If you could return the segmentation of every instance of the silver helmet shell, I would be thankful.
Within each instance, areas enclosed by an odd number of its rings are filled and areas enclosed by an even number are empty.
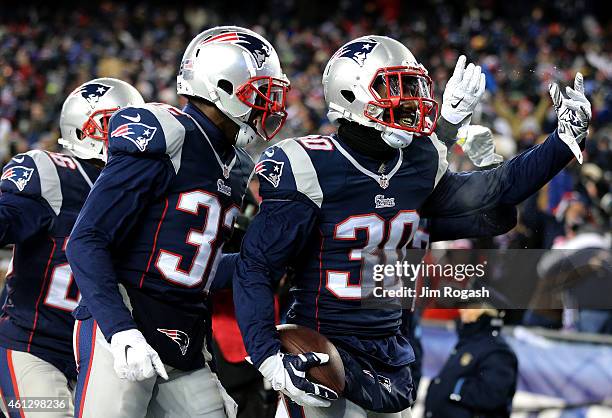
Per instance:
[[[212,103],[222,112],[239,125],[241,131],[236,145],[241,146],[261,135],[254,131],[248,123],[254,106],[248,104],[255,103],[258,94],[252,89],[246,90],[241,87],[253,80],[254,87],[261,89],[271,78],[288,87],[289,83],[287,78],[283,73],[276,51],[268,41],[253,31],[238,26],[220,26],[202,32],[193,39],[184,53],[177,79],[177,94],[201,98]],[[281,98],[284,106],[284,91]]]
[[[87,82],[76,88],[65,100],[60,114],[60,126],[61,136],[58,140],[59,144],[79,158],[88,159],[99,159],[106,162],[107,156],[106,144],[108,119],[114,112],[123,107],[144,104],[144,100],[138,91],[131,85],[121,80],[113,78],[99,78]]]
[[[410,133],[421,132],[417,129],[405,128],[401,126],[390,126],[381,121],[384,107],[371,104],[381,102],[381,97],[373,87],[376,77],[385,77],[389,80],[389,73],[398,72],[397,79],[402,84],[402,76],[410,76],[419,82],[419,99],[413,98],[420,107],[425,101],[435,107],[433,112],[428,108],[428,116],[422,116],[424,126],[426,118],[434,118],[433,122],[428,119],[428,127],[435,126],[437,106],[432,97],[431,81],[425,69],[416,59],[408,48],[396,40],[382,36],[369,35],[358,38],[342,46],[332,57],[325,68],[323,76],[324,97],[328,108],[327,118],[336,126],[343,119],[376,129],[386,134],[383,138],[407,134],[399,132],[404,129]],[[403,147],[408,141],[402,141]]]

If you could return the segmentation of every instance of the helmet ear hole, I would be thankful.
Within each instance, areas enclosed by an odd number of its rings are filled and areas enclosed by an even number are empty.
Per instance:
[[[341,90],[340,93],[344,99],[348,101],[350,103],[352,103],[355,99],[356,98],[353,92],[349,90]]]
[[[230,81],[223,79],[222,79],[218,81],[217,86],[220,89],[224,91],[229,95],[233,95],[233,85]]]
[[[81,140],[85,137],[85,136],[84,132],[80,129],[76,129],[76,134],[78,139]]]

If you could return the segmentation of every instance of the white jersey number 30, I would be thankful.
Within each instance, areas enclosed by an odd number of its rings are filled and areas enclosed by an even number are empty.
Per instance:
[[[364,247],[350,250],[348,255],[349,261],[358,261],[362,263],[361,274],[364,274],[364,255],[371,254],[379,247],[384,251],[401,249],[406,247],[413,238],[419,223],[419,216],[417,212],[412,210],[404,210],[399,212],[390,221],[386,221],[377,214],[357,215],[348,218],[336,225],[334,232],[334,239],[342,241],[353,241],[357,239],[357,231],[362,230],[366,231],[367,239]],[[346,271],[327,270],[327,289],[340,299],[360,299],[362,295],[361,283],[351,283],[350,272]],[[381,248],[385,236],[389,237]]]

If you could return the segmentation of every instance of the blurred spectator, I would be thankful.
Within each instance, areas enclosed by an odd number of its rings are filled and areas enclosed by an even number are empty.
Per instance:
[[[568,193],[562,199],[557,208],[557,218],[564,224],[564,234],[556,239],[552,249],[542,257],[538,265],[538,274],[545,286],[540,289],[548,294],[559,293],[553,289],[563,289],[560,303],[565,307],[561,319],[563,328],[567,330],[575,330],[583,332],[612,334],[612,310],[606,308],[610,308],[608,295],[612,292],[612,264],[610,250],[611,246],[610,237],[603,234],[593,227],[593,217],[589,208],[589,202],[586,197],[577,193]],[[534,325],[533,321],[539,315],[531,313],[528,319],[527,325]]]
[[[518,368],[516,355],[500,334],[500,330],[503,323],[495,309],[471,308],[473,309],[460,309],[461,324],[458,329],[458,341],[450,356],[439,373],[430,384],[425,402],[425,418],[498,418],[509,417],[512,407],[512,400],[517,386]]]

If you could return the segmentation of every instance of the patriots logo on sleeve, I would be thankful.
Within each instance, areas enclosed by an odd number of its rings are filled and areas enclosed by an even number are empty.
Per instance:
[[[373,40],[368,41],[357,41],[346,45],[340,50],[336,54],[336,58],[347,58],[351,59],[356,62],[359,66],[363,66],[368,55],[378,46],[378,42]]]
[[[98,102],[106,93],[112,89],[112,86],[105,85],[101,83],[91,83],[87,84],[77,91],[77,93],[87,100],[91,107],[93,108]]]
[[[256,61],[258,70],[262,68],[265,61],[270,55],[270,47],[267,45],[260,39],[252,35],[245,33],[229,32],[225,32],[205,40],[201,44],[203,45],[211,43],[232,43],[241,47],[250,53]]]
[[[261,161],[255,165],[255,173],[265,179],[273,185],[276,189],[280,183],[281,176],[283,170],[284,162],[281,162],[269,159]]]
[[[119,126],[111,132],[111,137],[120,137],[131,141],[141,152],[145,151],[146,147],[157,131],[157,127],[150,126],[140,122],[131,122]],[[138,119],[134,118],[129,120],[140,120],[139,114]]]
[[[30,180],[35,169],[22,166],[14,166],[8,168],[2,175],[0,180],[6,180],[10,181],[15,184],[19,191],[23,191]]]
[[[156,330],[164,334],[174,341],[177,345],[178,344],[182,355],[184,356],[186,354],[190,341],[188,334],[180,330],[163,329],[159,328]]]

